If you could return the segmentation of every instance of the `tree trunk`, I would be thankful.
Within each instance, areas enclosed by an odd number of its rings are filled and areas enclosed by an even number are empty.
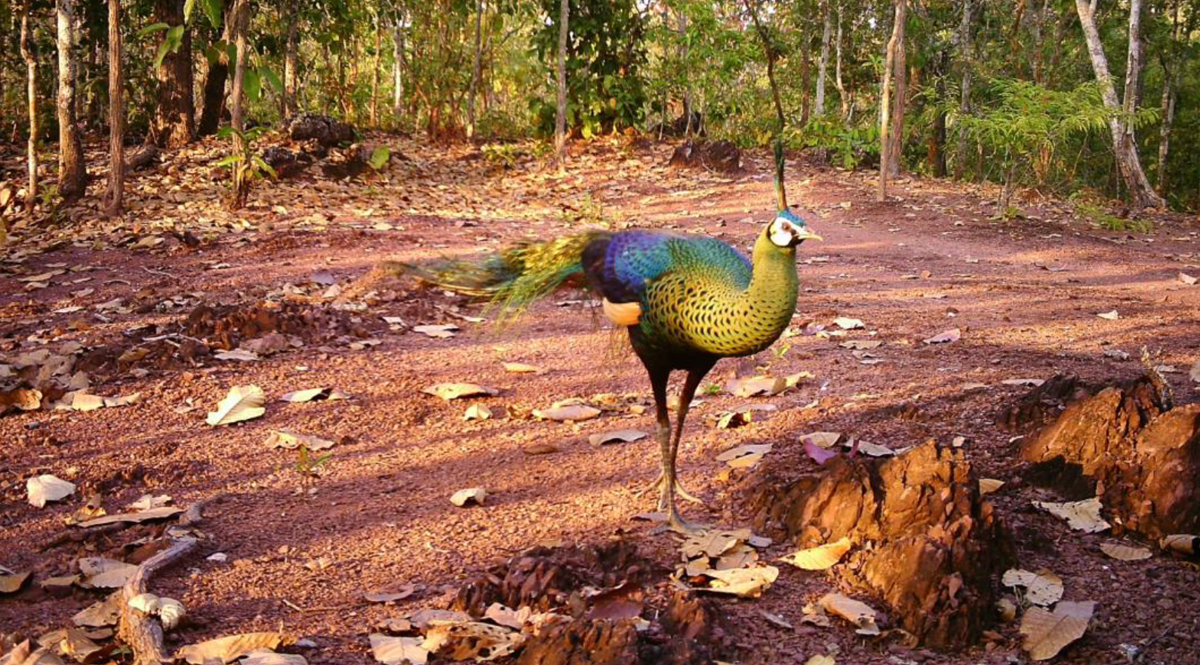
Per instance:
[[[800,58],[801,113],[800,120],[801,127],[807,124],[811,116],[812,89],[811,72],[812,67],[810,49],[811,41],[809,23],[805,22],[802,26],[800,48]]]
[[[970,96],[973,67],[973,50],[971,44],[972,0],[963,0],[962,15],[958,36],[960,56],[960,65],[962,71],[960,93],[960,114],[967,117],[972,113]],[[955,162],[955,178],[960,180],[964,177],[966,168],[968,146],[966,132],[960,129],[958,133],[958,138]]]
[[[897,0],[898,13],[897,27],[898,41],[894,56],[893,91],[891,119],[892,125],[890,134],[891,146],[889,150],[889,175],[894,178],[900,174],[903,158],[903,133],[907,104],[908,87],[906,81],[907,70],[906,53],[906,14],[907,0]]]
[[[106,211],[109,216],[119,216],[123,210],[124,179],[125,169],[124,146],[125,120],[126,116],[123,92],[124,76],[122,61],[123,48],[121,30],[121,0],[108,0],[109,66],[110,164]]]
[[[1160,58],[1164,73],[1164,86],[1161,103],[1160,140],[1157,165],[1158,189],[1165,197],[1169,190],[1168,160],[1170,148],[1170,142],[1182,70],[1184,64],[1180,55],[1180,14],[1181,4],[1180,0],[1173,2],[1173,23],[1170,53],[1163,53]],[[1194,24],[1196,14],[1194,12],[1189,22],[1187,34],[1189,34]]]
[[[59,167],[58,182],[59,194],[67,203],[76,200],[85,193],[87,176],[83,158],[82,143],[75,115],[75,103],[73,35],[73,13],[72,0],[56,0],[58,71],[57,116],[59,127]]]
[[[476,101],[481,74],[482,52],[482,19],[484,12],[484,0],[477,0],[476,5],[474,31],[474,40],[472,66],[467,111],[467,137],[469,141],[475,136],[476,114]]]
[[[228,51],[221,47],[219,55],[215,62],[210,61],[203,88],[202,99],[203,104],[197,130],[198,136],[207,136],[217,133],[226,107],[226,87],[229,71]],[[224,16],[224,21],[220,40],[223,45],[231,42],[232,8],[227,7]]]
[[[248,0],[235,0],[230,20],[233,25],[234,40],[236,47],[236,57],[234,65],[234,75],[231,93],[231,126],[240,133],[244,130],[244,108],[243,97],[245,69],[248,52],[247,37],[250,9]],[[244,154],[246,147],[242,138],[235,133],[235,143],[239,154]]]
[[[1137,207],[1165,207],[1165,201],[1154,190],[1142,169],[1136,147],[1133,125],[1125,123],[1121,117],[1113,117],[1109,123],[1118,167],[1133,204]],[[1100,84],[1105,106],[1111,110],[1122,109],[1122,104],[1118,99],[1110,73],[1101,38],[1096,25],[1094,14],[1095,7],[1086,0],[1076,0],[1076,6],[1087,44],[1092,66],[1097,80]],[[1140,20],[1142,0],[1130,0],[1129,46],[1125,87],[1126,101],[1125,111],[1130,111],[1135,98],[1140,70]]]
[[[832,13],[829,6],[830,0],[824,0],[821,4],[823,16],[823,27],[820,56],[819,60],[814,109],[814,114],[819,117],[825,114],[825,99],[827,72],[832,28]]]
[[[373,128],[379,129],[378,116],[378,106],[380,79],[381,53],[382,43],[382,18],[377,15],[374,45],[374,57],[372,65],[370,112],[370,123]]]
[[[158,69],[159,92],[153,127],[153,133],[159,146],[166,148],[179,148],[191,142],[194,138],[195,116],[193,96],[193,80],[190,31],[184,27],[181,44],[177,51],[166,55]],[[165,23],[172,27],[184,25],[183,0],[155,0],[155,17],[157,21]],[[167,31],[162,31],[162,40],[166,40]]]
[[[27,216],[33,215],[37,201],[39,183],[38,174],[39,163],[38,156],[39,125],[37,97],[37,60],[33,49],[32,0],[25,0],[21,8],[20,50],[27,67],[27,99],[29,126],[29,133],[27,149],[27,170],[28,178],[25,204]]]
[[[691,83],[687,76],[686,65],[689,54],[689,50],[687,42],[688,18],[682,7],[677,12],[676,31],[679,41],[678,48],[676,54],[684,70],[685,81],[683,101],[683,115],[685,119],[685,137],[690,135],[693,129],[692,125],[693,113],[692,92]],[[664,6],[664,20],[667,16],[668,12]],[[696,128],[698,134],[700,128]]]
[[[393,81],[393,104],[395,116],[399,119],[403,116],[404,92],[403,76],[405,41],[403,12],[396,17],[395,31],[393,41],[394,60]]]
[[[286,0],[285,11],[287,27],[285,39],[282,82],[283,86],[280,97],[281,120],[285,120],[293,115],[296,109],[297,55],[297,41],[299,14],[298,7],[298,0]]]
[[[838,0],[835,54],[835,86],[839,93],[839,97],[841,106],[841,118],[843,122],[848,122],[850,114],[850,101],[843,82],[842,69],[843,38],[842,17],[842,9]]]
[[[565,169],[566,153],[566,120],[567,98],[566,59],[569,17],[569,0],[560,0],[559,27],[557,62],[557,98],[556,121],[556,148],[560,169]]]
[[[903,36],[906,13],[906,0],[894,0],[895,13],[892,34],[887,45],[881,96],[880,123],[881,133],[880,174],[876,199],[881,202],[887,201],[887,181],[892,172],[893,161],[898,161],[890,153],[896,145],[891,136],[896,126],[891,116],[894,111],[893,107],[902,108],[899,98],[893,102],[892,79],[904,77],[903,56]],[[895,97],[903,97],[903,84],[897,79]],[[902,131],[902,116],[899,127]]]

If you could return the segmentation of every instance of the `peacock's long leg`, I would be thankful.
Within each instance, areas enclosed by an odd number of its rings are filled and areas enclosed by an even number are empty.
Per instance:
[[[687,415],[696,392],[703,378],[712,367],[714,363],[710,362],[705,364],[692,367],[688,372],[684,385],[680,394],[674,433],[669,452],[672,470],[676,470],[677,455]],[[674,485],[676,494],[685,499],[697,503],[704,504],[701,500],[687,493],[679,484],[677,477],[671,477],[668,481]],[[664,509],[660,504],[659,510]]]
[[[675,492],[675,478],[674,459],[672,447],[672,434],[667,404],[666,391],[670,371],[648,366],[655,404],[657,427],[656,433],[660,448],[662,475],[667,481],[662,485],[659,504],[660,510],[666,513],[668,525],[672,530],[683,533],[696,533],[704,530],[689,523],[681,517],[674,502]]]

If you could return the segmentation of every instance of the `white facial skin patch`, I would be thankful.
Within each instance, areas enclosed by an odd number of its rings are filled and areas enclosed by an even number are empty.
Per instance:
[[[780,247],[788,247],[792,242],[794,238],[801,234],[799,230],[792,222],[781,218],[776,218],[773,222],[770,229],[769,237],[773,244]]]

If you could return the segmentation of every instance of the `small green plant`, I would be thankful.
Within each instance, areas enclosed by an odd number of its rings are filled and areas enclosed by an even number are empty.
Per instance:
[[[1076,193],[1070,197],[1075,213],[1097,226],[1104,229],[1117,232],[1131,232],[1147,234],[1153,232],[1153,223],[1147,220],[1127,219],[1119,217],[1111,213],[1099,200],[1082,193]]]
[[[317,469],[332,457],[332,453],[327,453],[323,455],[315,455],[304,445],[300,445],[297,449],[297,460],[295,464],[295,468],[305,479],[309,479],[317,477]]]
[[[383,170],[389,162],[391,157],[390,149],[385,146],[377,146],[372,152],[368,160],[368,164],[374,171],[378,172]]]
[[[720,395],[724,391],[721,385],[717,383],[708,383],[703,389],[703,394],[707,396],[716,396]]]
[[[786,343],[774,346],[770,349],[777,360],[782,360],[791,349],[793,347],[789,344]]]
[[[231,139],[233,153],[217,162],[218,168],[231,168],[232,178],[231,188],[233,192],[228,206],[232,209],[238,209],[244,206],[253,181],[267,177],[275,178],[277,175],[273,168],[254,151],[253,143],[267,130],[263,127],[257,127],[242,131],[226,125],[219,130],[218,136]]]

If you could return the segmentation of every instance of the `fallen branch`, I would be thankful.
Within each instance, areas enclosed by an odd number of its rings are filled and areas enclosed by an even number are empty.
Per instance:
[[[119,531],[135,524],[132,522],[117,522],[88,528],[67,530],[46,541],[39,546],[39,551],[44,552],[70,542],[83,542],[97,535]]]
[[[157,572],[171,565],[188,554],[198,546],[199,541],[192,537],[185,537],[174,541],[169,547],[142,563],[123,587],[118,632],[119,637],[133,652],[135,665],[157,665],[174,660],[164,653],[162,626],[159,621],[131,607],[128,601],[146,591],[150,578]]]

